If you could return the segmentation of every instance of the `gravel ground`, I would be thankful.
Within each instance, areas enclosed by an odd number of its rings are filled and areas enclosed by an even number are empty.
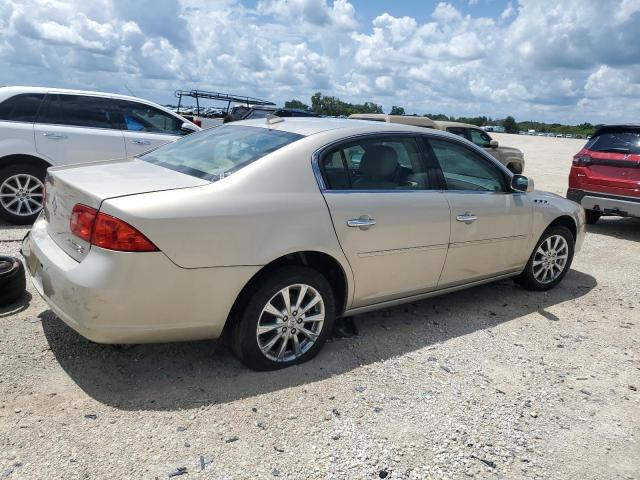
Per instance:
[[[279,372],[258,373],[247,370],[216,341],[136,346],[125,350],[89,343],[60,322],[31,288],[23,301],[0,311],[0,478],[170,478],[336,478],[487,478],[640,479],[640,280],[640,220],[610,218],[589,229],[583,249],[563,283],[548,293],[530,293],[506,281],[357,317],[359,337],[331,340],[315,361]],[[583,141],[495,134],[499,142],[525,150],[527,170],[541,188],[564,194],[571,157]],[[0,226],[0,253],[17,253],[24,229]]]

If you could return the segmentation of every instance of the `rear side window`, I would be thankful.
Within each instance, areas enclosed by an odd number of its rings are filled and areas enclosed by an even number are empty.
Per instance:
[[[121,119],[124,125],[124,130],[139,132],[154,133],[173,135],[183,135],[182,127],[183,120],[152,106],[136,102],[123,100],[118,102],[121,112]]]
[[[245,117],[242,119],[248,119],[265,118],[270,114],[271,114],[275,113],[273,111],[263,110],[262,110],[257,109],[252,111]]]
[[[233,173],[256,160],[285,146],[304,137],[297,134],[257,127],[252,127],[233,125],[223,125],[190,135],[176,142],[168,144],[141,156],[140,159],[177,171],[208,180],[215,181]]]
[[[446,131],[448,132],[468,139],[466,131],[468,129],[461,127],[447,127]]]
[[[322,157],[321,164],[326,187],[330,190],[422,190],[436,188],[431,181],[424,157],[417,141],[412,137],[369,137],[360,140],[347,143],[329,151]]]
[[[117,119],[116,106],[114,101],[107,98],[78,95],[56,94],[48,94],[44,105],[38,117],[38,123],[85,127],[110,129],[119,128]]]
[[[34,122],[42,101],[44,98],[44,94],[32,93],[27,94],[20,94],[9,98],[0,104],[0,120],[24,122]]]
[[[611,130],[606,130],[598,135],[591,138],[584,147],[592,151],[631,154],[640,154],[640,129],[626,128]]]

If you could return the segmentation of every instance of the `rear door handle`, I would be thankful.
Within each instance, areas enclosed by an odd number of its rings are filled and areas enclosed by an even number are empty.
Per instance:
[[[133,139],[132,142],[133,143],[140,145],[150,145],[151,143],[151,142],[147,140],[137,139]]]
[[[475,215],[471,212],[468,211],[463,214],[458,215],[457,214],[456,219],[458,222],[462,222],[466,224],[470,224],[476,220],[477,220],[477,216]]]
[[[366,215],[363,215],[356,219],[351,219],[347,221],[347,226],[360,228],[362,230],[366,230],[373,226],[377,223],[375,219],[373,219]]]
[[[48,139],[57,140],[66,139],[67,137],[66,135],[55,133],[50,132],[47,132],[43,133],[43,136]]]

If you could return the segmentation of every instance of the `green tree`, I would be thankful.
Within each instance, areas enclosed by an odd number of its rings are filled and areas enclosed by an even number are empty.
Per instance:
[[[293,100],[287,101],[284,103],[284,107],[287,108],[305,110],[309,110],[309,106],[301,101],[296,99],[291,99]]]
[[[402,107],[393,105],[391,110],[390,113],[390,115],[405,115],[405,109]]]
[[[510,116],[508,116],[503,120],[502,124],[505,129],[506,133],[517,133],[518,131],[518,127],[514,117]]]
[[[321,115],[334,116],[348,116],[357,113],[383,113],[382,107],[372,102],[366,102],[363,104],[353,104],[341,101],[339,98],[331,96],[325,96],[320,92],[316,92],[311,98],[311,106],[313,111]]]

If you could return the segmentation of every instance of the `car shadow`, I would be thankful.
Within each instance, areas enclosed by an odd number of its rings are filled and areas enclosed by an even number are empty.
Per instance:
[[[563,321],[545,310],[549,307],[583,296],[597,285],[596,278],[572,269],[559,286],[549,292],[531,292],[518,287],[510,279],[450,294],[358,316],[359,336],[351,338],[330,340],[316,358],[304,364],[273,372],[257,372],[249,370],[236,360],[220,341],[206,341],[166,344],[150,344],[121,349],[89,342],[68,327],[49,310],[41,314],[43,329],[51,350],[61,366],[83,391],[100,403],[126,410],[177,410],[229,402],[317,381],[347,372],[360,366],[388,359],[480,330],[492,335],[491,328],[533,312],[540,312],[539,321]]]
[[[627,217],[628,218],[618,217],[601,217],[596,224],[587,226],[587,232],[592,233],[610,236],[618,239],[629,240],[637,242],[640,242],[640,219]]]

